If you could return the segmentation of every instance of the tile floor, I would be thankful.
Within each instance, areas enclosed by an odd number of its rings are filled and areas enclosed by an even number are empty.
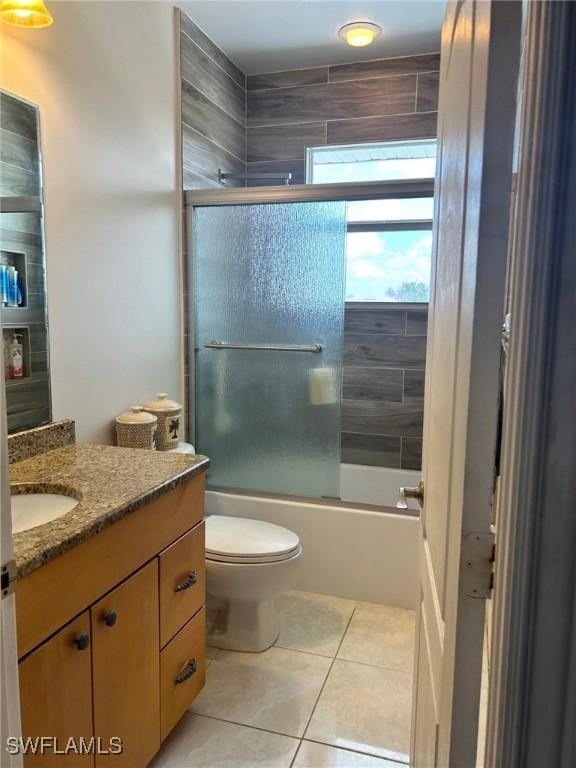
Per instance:
[[[166,742],[151,768],[343,768],[400,768],[408,763],[412,666],[415,612],[308,593],[292,591],[280,598],[284,622],[276,645],[262,654],[250,654],[208,649],[207,686]]]

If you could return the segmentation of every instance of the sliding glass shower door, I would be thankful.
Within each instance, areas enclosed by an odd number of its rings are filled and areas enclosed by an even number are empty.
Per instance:
[[[189,213],[190,254],[194,316],[194,393],[196,450],[210,457],[209,486],[312,497],[340,497],[340,403],[342,371],[346,229],[346,203],[330,201],[194,207]]]

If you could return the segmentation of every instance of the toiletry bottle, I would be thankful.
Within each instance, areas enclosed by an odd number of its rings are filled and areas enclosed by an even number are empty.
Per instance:
[[[20,283],[20,277],[17,269],[13,266],[8,266],[8,306],[16,307],[20,305],[22,301],[22,296],[19,283]]]
[[[4,359],[3,361],[4,365],[4,376],[5,380],[11,379],[12,375],[11,357],[11,353],[10,344],[8,340],[8,334],[5,330],[4,335],[4,345],[3,343]]]
[[[14,266],[9,265],[7,270],[8,290],[8,306],[16,306],[15,295],[16,295],[15,286],[17,285],[17,281],[16,270]]]
[[[23,378],[24,374],[24,363],[23,346],[20,340],[22,338],[22,334],[14,333],[12,337],[10,348],[10,378],[15,379]]]
[[[8,305],[9,297],[9,289],[8,268],[8,264],[0,264],[0,293],[1,301],[4,306]]]

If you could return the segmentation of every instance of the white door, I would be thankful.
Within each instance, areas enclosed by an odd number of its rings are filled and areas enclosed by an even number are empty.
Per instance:
[[[420,548],[420,601],[418,610],[412,733],[412,757],[415,768],[471,768],[475,767],[485,601],[489,586],[491,542],[490,526],[497,427],[501,326],[504,306],[513,137],[521,12],[520,3],[477,0],[449,2],[442,33],[434,259],[427,358],[423,469],[424,494]]]
[[[10,768],[20,768],[22,761],[20,755],[12,756],[6,752],[7,737],[20,737],[20,718],[15,611],[15,593],[5,596],[3,591],[0,603],[0,670],[1,674],[0,687],[0,765]],[[0,561],[2,567],[11,562],[13,554],[12,541],[12,526],[11,522],[6,433],[6,414],[5,387],[0,380]],[[0,360],[4,360],[3,351],[3,338],[0,332]]]

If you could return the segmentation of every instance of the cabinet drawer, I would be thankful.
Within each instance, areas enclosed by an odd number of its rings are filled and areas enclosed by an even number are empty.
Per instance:
[[[205,526],[202,522],[163,551],[160,555],[160,642],[163,648],[171,639],[205,603]]]
[[[205,608],[202,608],[181,630],[161,652],[160,661],[161,687],[161,740],[165,739],[203,687],[205,682]]]

